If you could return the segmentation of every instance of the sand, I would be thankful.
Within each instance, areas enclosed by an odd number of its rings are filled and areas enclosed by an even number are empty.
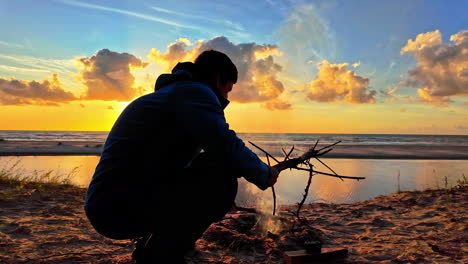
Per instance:
[[[315,235],[320,235],[326,247],[347,247],[351,253],[343,263],[468,263],[468,193],[468,186],[445,190],[433,190],[396,193],[353,204],[323,204],[319,203],[305,205],[302,214],[313,229]],[[0,263],[132,263],[130,255],[134,245],[129,241],[108,239],[96,233],[87,221],[82,208],[85,189],[67,185],[33,184],[23,184],[0,182]],[[188,263],[282,263],[282,251],[298,248],[299,238],[306,230],[300,228],[292,229],[285,222],[294,220],[289,211],[295,210],[295,205],[280,207],[281,218],[274,218],[277,225],[263,225],[266,216],[259,218],[257,214],[241,212],[231,212],[220,222],[212,225],[202,238],[197,242],[196,249],[185,257]],[[271,233],[264,231],[267,226]]]
[[[333,151],[327,154],[326,158],[375,159],[461,159],[465,160],[468,159],[468,146],[438,145],[406,145],[402,146],[394,145],[338,145],[333,148]],[[101,155],[103,142],[93,141],[63,141],[59,142],[55,141],[0,141],[0,156],[34,156],[57,155]],[[283,153],[271,153],[282,157]]]

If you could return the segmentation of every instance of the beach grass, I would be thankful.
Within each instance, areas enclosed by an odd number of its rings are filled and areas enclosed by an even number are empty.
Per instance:
[[[72,179],[79,169],[79,167],[75,167],[66,173],[60,173],[56,170],[51,169],[49,170],[39,170],[27,171],[22,168],[21,163],[21,159],[19,159],[14,162],[9,164],[8,163],[2,167],[0,167],[0,182],[11,184],[16,184],[20,188],[26,184],[34,183],[40,185],[44,184],[53,185],[71,185]]]
[[[464,173],[462,173],[462,177],[461,178],[457,180],[457,186],[461,187],[468,186],[468,177],[466,177]]]

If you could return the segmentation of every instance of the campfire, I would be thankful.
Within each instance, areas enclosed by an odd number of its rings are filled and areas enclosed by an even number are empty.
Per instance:
[[[321,248],[326,245],[326,237],[324,233],[313,227],[313,224],[300,216],[301,210],[307,198],[312,180],[313,175],[322,175],[346,179],[361,180],[365,177],[354,177],[338,175],[333,169],[323,162],[320,158],[331,151],[338,142],[319,148],[317,148],[319,142],[318,139],[314,146],[301,155],[295,158],[291,158],[294,150],[294,145],[287,153],[283,148],[284,159],[280,161],[254,143],[248,142],[266,154],[268,165],[271,165],[270,158],[276,162],[279,170],[292,169],[309,171],[309,176],[302,199],[298,204],[297,209],[293,211],[280,208],[277,214],[276,195],[274,187],[272,187],[273,201],[273,210],[271,214],[252,208],[234,206],[230,214],[222,221],[210,227],[205,233],[198,246],[202,251],[206,250],[203,254],[192,256],[194,263],[202,262],[211,263],[210,259],[206,259],[206,253],[216,251],[220,254],[226,249],[239,256],[252,256],[250,260],[244,263],[263,263],[277,262],[283,259],[288,263],[298,263],[305,260],[319,260],[344,257],[347,253],[347,249],[327,248]],[[326,167],[330,172],[317,171],[311,161],[312,159],[316,160]],[[243,263],[239,258],[234,260],[226,259],[222,263]]]

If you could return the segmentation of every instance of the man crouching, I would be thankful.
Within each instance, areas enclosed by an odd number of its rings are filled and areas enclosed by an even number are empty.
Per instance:
[[[243,177],[263,190],[274,184],[279,174],[277,168],[267,166],[239,139],[226,122],[223,111],[229,102],[227,98],[238,78],[237,68],[225,53],[209,50],[200,54],[194,62],[178,63],[171,73],[158,76],[154,92],[136,99],[125,108],[109,133],[100,159],[89,187],[85,202],[85,211],[92,225],[101,234],[112,239],[138,239],[133,256],[137,263],[184,263],[184,253],[191,249],[211,223],[221,220],[233,204],[237,191],[237,178]]]

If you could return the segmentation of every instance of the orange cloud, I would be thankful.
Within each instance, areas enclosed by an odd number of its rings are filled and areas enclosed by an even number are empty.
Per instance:
[[[276,99],[274,100],[270,100],[263,104],[263,107],[270,110],[290,110],[292,107],[292,105],[286,101],[280,99]]]
[[[52,74],[52,80],[46,79],[41,82],[17,80],[13,78],[8,79],[0,78],[0,105],[27,105],[32,104],[57,106],[61,103],[65,103],[77,99],[71,92],[65,91],[58,78],[58,74]]]
[[[278,73],[282,71],[282,67],[276,62],[273,56],[280,54],[276,45],[259,45],[255,43],[247,43],[235,44],[229,41],[226,37],[221,36],[208,40],[201,40],[193,44],[189,41],[185,39],[180,39],[176,42],[169,45],[166,52],[162,54],[159,50],[152,48],[147,57],[158,64],[163,66],[166,71],[170,71],[179,61],[194,61],[197,56],[203,51],[211,49],[217,50],[226,53],[232,60],[238,69],[239,75],[238,81],[230,95],[230,100],[242,103],[247,103],[260,102],[264,103],[276,100],[284,91],[283,83],[278,78]],[[263,105],[268,109],[286,109],[289,103],[283,98],[281,104],[277,102]],[[271,107],[274,105],[280,106],[279,108]]]
[[[328,61],[324,60],[318,66],[319,71],[316,79],[310,82],[308,86],[308,93],[307,95],[310,100],[321,102],[334,102],[341,101],[352,104],[375,103],[375,99],[376,91],[370,90],[369,83],[369,79],[357,75],[352,71],[347,69],[348,63],[338,64],[330,64]]]
[[[105,49],[101,49],[93,56],[86,58],[80,58],[76,60],[81,68],[78,79],[87,87],[84,98],[89,100],[124,101],[129,101],[139,95],[142,87],[135,87],[135,79],[130,70],[136,68],[146,68],[149,64],[134,56],[128,53],[119,53]]]
[[[408,40],[406,46],[402,48],[401,54],[410,54],[417,60],[417,66],[408,72],[409,78],[401,83],[404,85],[418,87],[418,94],[422,101],[428,103],[444,106],[448,105],[451,101],[452,97],[468,95],[468,31],[464,30],[452,35],[450,39],[453,43],[443,43],[440,31],[436,31],[420,34],[413,40]]]
[[[195,59],[194,53],[186,49],[192,45],[192,44],[189,40],[184,38],[180,38],[175,42],[168,45],[166,53],[162,53],[154,48],[151,49],[149,55],[148,53],[148,58],[162,65],[166,71],[170,71],[178,62],[183,61],[191,61]]]

